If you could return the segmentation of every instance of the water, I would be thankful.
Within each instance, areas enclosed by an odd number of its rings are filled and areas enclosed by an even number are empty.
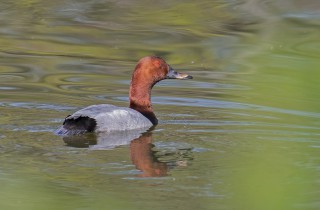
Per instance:
[[[144,1],[27,1],[1,2],[0,23],[0,154],[0,209],[213,209],[319,209],[320,123],[320,100],[319,69],[320,65],[319,10],[320,4],[316,1],[213,1],[156,2]],[[161,56],[174,68],[194,76],[190,81],[163,81],[153,89],[153,104],[160,123],[154,130],[141,136],[124,134],[117,145],[106,144],[105,139],[90,135],[77,139],[64,139],[52,133],[62,122],[64,117],[77,109],[91,104],[108,103],[121,106],[128,106],[128,89],[131,73],[138,59],[144,56],[154,54]]]

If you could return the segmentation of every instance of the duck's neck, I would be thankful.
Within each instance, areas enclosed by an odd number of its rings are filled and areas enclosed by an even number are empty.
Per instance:
[[[153,84],[148,84],[137,82],[131,82],[130,89],[129,97],[130,99],[130,108],[131,108],[139,112],[151,121],[153,125],[159,124],[158,123],[158,121],[153,111],[152,105],[151,102],[151,90],[153,86]]]

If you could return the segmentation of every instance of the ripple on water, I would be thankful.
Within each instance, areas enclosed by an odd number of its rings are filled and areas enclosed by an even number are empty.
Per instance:
[[[24,76],[15,75],[1,74],[0,77],[0,82],[2,83],[17,82],[21,82],[26,80],[28,79]]]
[[[0,90],[17,90],[20,89],[16,87],[4,86],[0,86]]]
[[[1,74],[0,76],[0,80],[2,83],[7,82],[24,82],[33,81],[31,82],[39,81],[41,77],[41,74],[39,74],[39,67],[35,65],[27,64],[17,64],[13,62],[12,63],[3,65],[3,63],[0,67]]]
[[[303,26],[310,25],[315,26],[319,26],[320,24],[320,15],[318,11],[317,12],[313,12],[309,11],[311,12],[295,13],[293,13],[285,14],[283,17],[290,21],[296,22],[298,24]]]
[[[80,73],[83,72],[87,72],[89,69],[91,73],[92,72],[101,72],[105,71],[106,67],[103,65],[87,63],[83,60],[79,60],[71,62],[70,61],[67,63],[57,65],[56,68],[63,71],[75,71]]]
[[[285,20],[289,21],[294,24],[295,24],[294,33],[297,33],[298,36],[294,36],[294,40],[290,40],[289,39],[290,43],[287,47],[283,48],[291,53],[290,54],[302,55],[305,57],[301,58],[309,62],[315,58],[319,59],[319,48],[320,50],[319,37],[317,32],[320,21],[320,16],[318,11],[316,12],[308,12],[292,13],[284,15]],[[286,41],[284,41],[285,45],[286,47]],[[314,61],[318,63],[318,60]]]
[[[22,102],[12,102],[8,103],[4,102],[2,102],[1,101],[0,106],[9,107],[15,107],[29,109],[34,109],[51,110],[63,111],[68,110],[72,110],[76,109],[74,107],[58,105],[50,104],[40,104],[36,103]]]
[[[186,83],[175,82],[169,81],[163,81],[157,85],[160,85],[158,86],[171,87],[175,87],[178,89],[182,87],[186,87],[199,88],[208,89],[213,90],[211,89],[218,90],[229,89],[240,90],[244,90],[248,89],[248,88],[244,86],[227,83],[208,82],[193,81],[189,81]]]
[[[96,93],[105,92],[106,87],[107,85],[112,87],[112,85],[113,81],[110,81],[109,77],[111,76],[107,75],[103,75],[105,74],[99,75],[83,73],[71,74],[72,73],[65,74],[67,73],[59,73],[61,74],[47,75],[44,80],[50,82],[52,86],[60,90],[75,93],[92,93],[90,92]],[[98,84],[100,85],[95,85]]]
[[[160,162],[165,162],[171,166],[174,166],[179,165],[183,163],[187,166],[187,162],[193,159],[193,155],[192,151],[194,147],[189,144],[181,142],[156,142],[154,143],[155,147],[152,148],[154,155]]]
[[[318,40],[308,40],[300,42],[296,44],[291,48],[296,52],[299,52],[305,54],[309,59],[313,57],[315,57],[319,58],[320,56],[319,54],[320,50],[320,44]]]
[[[265,106],[250,104],[235,102],[228,101],[197,98],[188,98],[161,96],[152,97],[152,102],[156,104],[167,105],[172,105],[182,107],[180,106],[195,107],[204,107],[222,109],[228,109],[255,110],[269,112],[279,113],[292,115],[309,117],[316,118],[320,118],[320,113],[301,111],[297,110],[293,110],[278,108]],[[114,99],[122,101],[128,101],[128,97],[113,97]]]

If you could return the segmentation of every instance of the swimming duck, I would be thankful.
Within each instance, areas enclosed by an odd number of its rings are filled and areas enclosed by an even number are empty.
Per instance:
[[[129,108],[125,107],[118,107],[113,105],[107,104],[92,105],[82,109],[66,117],[62,126],[54,132],[59,135],[73,135],[82,134],[88,132],[106,132],[130,130],[144,128],[149,128],[158,124],[158,121],[153,111],[151,100],[151,88],[158,82],[165,79],[192,79],[192,76],[174,71],[161,57],[153,56],[148,56],[139,60],[133,72],[131,81],[129,94],[130,104]]]

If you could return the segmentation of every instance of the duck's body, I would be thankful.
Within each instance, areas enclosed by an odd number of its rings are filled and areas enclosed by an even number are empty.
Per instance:
[[[108,104],[92,105],[78,111],[73,114],[66,117],[64,123],[56,132],[58,135],[75,135],[87,132],[106,132],[130,130],[142,128],[148,128],[159,123],[153,111],[151,101],[151,90],[154,85],[161,80],[169,78],[172,79],[191,79],[192,77],[188,75],[175,72],[163,59],[153,56],[149,56],[141,59],[138,63],[133,73],[130,88],[130,92],[129,96],[130,100],[130,108],[122,107],[118,107]]]
[[[98,105],[92,105],[82,109],[69,116],[65,118],[64,124],[56,132],[57,134],[62,135],[75,135],[93,131],[98,132],[105,132],[120,131],[136,129],[153,126],[150,120],[149,120],[140,113],[130,108],[124,107],[118,107],[113,105],[107,104],[102,104]]]

